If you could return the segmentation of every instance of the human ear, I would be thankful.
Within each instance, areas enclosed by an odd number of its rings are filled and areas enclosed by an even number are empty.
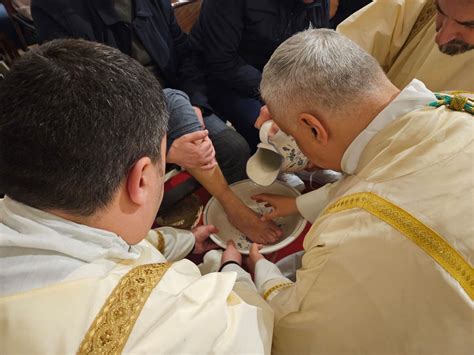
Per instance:
[[[312,131],[312,133],[317,142],[322,145],[326,145],[328,141],[328,136],[329,138],[328,132],[326,128],[320,119],[311,114],[305,113],[299,114],[299,121],[305,126]]]
[[[153,177],[152,171],[153,165],[149,157],[141,157],[132,167],[129,171],[126,184],[129,197],[132,202],[138,205],[144,205],[147,201],[150,187]]]

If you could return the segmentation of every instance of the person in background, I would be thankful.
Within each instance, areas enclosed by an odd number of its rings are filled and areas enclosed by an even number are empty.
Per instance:
[[[26,53],[15,64],[5,80],[0,82],[0,188],[7,194],[0,204],[0,354],[143,353],[245,353],[270,354],[273,319],[273,312],[258,295],[250,276],[240,268],[241,256],[231,243],[223,254],[221,272],[201,275],[196,265],[182,258],[189,253],[202,253],[213,247],[207,236],[217,230],[212,226],[202,226],[192,233],[169,228],[150,230],[163,195],[168,110],[160,84],[153,75],[136,61],[117,50],[98,43],[71,39],[52,41]]]
[[[233,193],[228,184],[245,178],[245,165],[249,155],[248,145],[242,137],[215,114],[208,102],[206,85],[202,74],[195,64],[187,36],[180,28],[177,23],[169,0],[107,0],[103,1],[43,0],[32,0],[32,12],[39,36],[42,42],[58,38],[79,38],[102,43],[115,47],[137,60],[155,75],[165,88],[170,112],[170,118],[167,147],[167,163],[174,163],[185,168],[222,204],[229,220],[233,225],[252,240],[267,243],[277,241],[282,232],[279,227],[271,221],[264,222]]]
[[[412,80],[416,78],[424,82],[429,89],[436,91],[458,90],[474,92],[474,71],[471,66],[474,61],[474,0],[375,0],[374,2],[350,17],[338,26],[337,31],[353,40],[377,59],[391,81],[399,88],[403,88]]]
[[[294,199],[272,195],[256,195],[255,200],[271,204],[273,211],[265,217],[272,218],[299,213],[314,224],[304,239],[304,252],[291,255],[280,268],[260,255],[256,244],[251,246],[250,265],[254,271],[257,288],[276,313],[272,354],[451,354],[471,354],[474,347],[472,324],[474,304],[474,247],[472,240],[474,233],[474,171],[472,167],[474,159],[474,103],[463,96],[436,95],[416,78],[401,90],[390,82],[375,59],[348,38],[329,30],[311,30],[292,36],[277,49],[265,67],[260,90],[272,118],[283,132],[293,136],[301,150],[316,166],[344,172],[345,176],[339,181]]]
[[[206,75],[210,103],[223,118],[230,121],[249,143],[252,152],[259,142],[258,131],[253,127],[262,107],[259,91],[262,69],[278,45],[294,34],[308,28],[330,27],[330,20],[337,12],[339,1],[333,0],[206,0],[202,5],[199,19],[191,31],[191,41],[194,49],[202,60],[202,69]],[[351,10],[364,5],[367,1],[356,1]],[[347,6],[341,7],[340,16],[348,12]]]

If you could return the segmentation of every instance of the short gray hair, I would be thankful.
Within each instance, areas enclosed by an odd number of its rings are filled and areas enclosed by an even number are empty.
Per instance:
[[[261,94],[266,103],[278,110],[283,111],[288,107],[296,107],[303,110],[319,109],[317,111],[343,112],[365,95],[373,94],[384,77],[383,71],[376,60],[351,40],[331,30],[323,29],[315,29],[305,31],[295,35],[287,40],[278,47],[264,68],[261,84]]]

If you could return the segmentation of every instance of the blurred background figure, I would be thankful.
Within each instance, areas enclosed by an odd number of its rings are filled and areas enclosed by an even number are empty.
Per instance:
[[[424,82],[429,89],[435,91],[457,90],[474,91],[474,73],[472,66],[474,59],[474,0],[414,0],[410,1],[390,0],[375,0],[374,2],[350,17],[338,26],[337,31],[353,40],[376,58],[387,74],[388,78],[399,88],[403,88],[412,80],[416,78]]]

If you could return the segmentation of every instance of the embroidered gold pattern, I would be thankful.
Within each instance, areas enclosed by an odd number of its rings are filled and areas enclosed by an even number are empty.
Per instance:
[[[290,282],[286,282],[286,283],[277,284],[269,289],[264,293],[263,297],[266,301],[268,299],[270,295],[276,291],[286,288],[290,287],[294,284]]]
[[[363,192],[346,196],[337,201],[326,209],[321,216],[355,208],[363,209],[387,223],[396,229],[421,248],[429,255],[453,277],[463,288],[472,300],[474,299],[474,269],[469,263],[436,232],[399,207],[375,194],[368,192]]]
[[[435,15],[437,11],[436,4],[435,6],[434,0],[428,0],[424,6],[412,28],[409,35],[402,48],[400,52],[416,37],[425,26]]]
[[[155,231],[157,234],[157,245],[156,247],[160,253],[164,255],[165,249],[165,240],[163,235],[159,230],[155,230]]]
[[[88,330],[78,350],[78,354],[120,354],[122,351],[146,301],[171,264],[167,263],[162,263],[158,264],[150,264],[140,265],[130,270],[127,274],[123,276],[108,298],[92,324]]]

